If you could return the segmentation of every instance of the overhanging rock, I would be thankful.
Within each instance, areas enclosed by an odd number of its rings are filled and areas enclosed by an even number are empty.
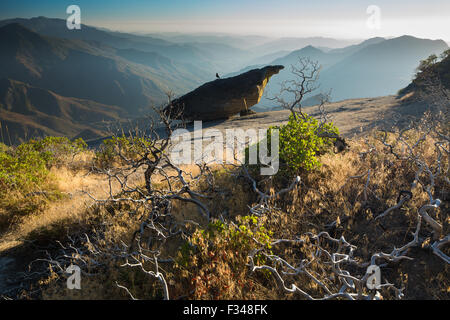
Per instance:
[[[270,78],[285,67],[278,64],[274,66],[267,66],[263,68],[251,70],[237,76],[222,79],[218,79],[204,84],[196,89],[179,98],[172,101],[172,104],[165,108],[172,106],[174,111],[181,110],[185,120],[201,120],[205,121],[209,120],[226,119],[236,114],[249,109],[260,101],[266,86]]]

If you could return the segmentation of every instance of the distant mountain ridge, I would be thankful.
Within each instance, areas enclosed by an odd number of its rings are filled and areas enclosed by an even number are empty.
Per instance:
[[[69,30],[66,26],[66,21],[63,19],[39,17],[28,19],[19,18],[0,21],[0,27],[13,23],[18,23],[35,32],[45,36],[99,43],[118,49],[134,49],[146,52],[153,52],[182,63],[186,63],[191,64],[197,68],[214,75],[217,71],[226,70],[230,68],[235,68],[238,64],[239,59],[249,56],[248,52],[225,44],[209,43],[175,43],[151,36],[101,30],[97,28],[81,24],[81,30]],[[228,61],[223,61],[224,56],[231,53],[234,55],[229,57]]]
[[[150,107],[160,105],[168,100],[166,92],[170,89],[176,94],[184,93],[212,78],[206,72],[191,65],[173,61],[156,53],[142,52],[135,49],[117,49],[96,41],[75,39],[66,39],[50,37],[39,34],[18,23],[11,23],[0,27],[0,43],[2,47],[0,54],[1,103],[0,110],[0,119],[4,131],[7,126],[13,141],[19,141],[27,136],[62,135],[72,137],[84,132],[92,136],[101,135],[103,129],[98,129],[98,121],[118,121],[122,119],[137,117],[152,111]]]
[[[394,94],[399,90],[411,82],[414,72],[420,61],[425,58],[434,53],[438,55],[449,48],[443,40],[435,40],[421,39],[410,36],[401,36],[401,37],[390,39],[374,44],[367,46],[347,57],[343,60],[324,71],[321,77],[321,82],[323,87],[333,89],[335,100],[351,98],[378,96]]]
[[[363,41],[362,43],[338,49],[330,49],[326,52],[320,48],[310,45],[304,47],[290,52],[281,51],[277,52],[280,56],[270,61],[259,64],[250,65],[236,72],[228,74],[227,76],[233,76],[243,72],[245,72],[254,68],[262,68],[264,65],[279,64],[283,65],[288,68],[280,73],[285,75],[290,73],[290,66],[298,63],[298,59],[307,57],[315,61],[319,61],[322,67],[322,70],[357,51],[371,44],[380,42],[386,40],[383,38],[373,38]],[[269,58],[271,55],[267,55]]]
[[[0,28],[0,43],[6,44],[0,54],[0,77],[15,79],[36,86],[48,89],[65,96],[87,99],[110,105],[117,105],[123,108],[133,117],[145,111],[151,106],[160,104],[166,100],[166,91],[170,89],[177,93],[183,93],[204,82],[206,77],[205,73],[192,67],[178,66],[168,59],[152,53],[153,58],[158,61],[158,65],[146,66],[129,61],[119,55],[125,56],[126,52],[109,47],[94,44],[80,40],[71,40],[47,37],[34,32],[17,23],[13,23]],[[179,77],[180,74],[184,75],[184,79]],[[182,73],[177,68],[183,68]]]
[[[24,131],[42,134],[94,137],[102,134],[104,122],[140,117],[151,111],[150,106],[164,105],[167,101],[167,92],[171,91],[176,98],[215,78],[216,72],[223,78],[268,65],[284,65],[285,69],[265,87],[269,96],[278,93],[280,87],[279,82],[292,79],[290,65],[296,63],[299,57],[309,57],[323,65],[320,80],[322,91],[332,90],[332,100],[393,94],[399,89],[408,85],[419,61],[434,53],[439,54],[449,47],[441,40],[429,40],[405,36],[391,39],[373,38],[360,42],[317,37],[313,38],[291,38],[273,39],[255,36],[207,35],[142,35],[110,31],[85,25],[79,30],[67,30],[66,20],[38,17],[29,19],[16,18],[0,21],[0,80],[0,122],[7,124],[11,134],[19,139],[25,138]],[[254,109],[273,108],[272,102],[264,98]],[[305,105],[315,104],[319,91],[306,99]]]
[[[354,40],[342,40],[323,37],[307,37],[301,38],[289,37],[278,39],[254,47],[255,50],[259,50],[262,52],[275,52],[281,50],[295,51],[310,45],[316,47],[341,48],[352,45],[358,42]]]
[[[312,60],[318,61],[322,66],[319,81],[321,90],[325,92],[332,90],[332,98],[334,102],[345,99],[382,96],[394,94],[400,89],[409,84],[419,61],[434,53],[439,54],[449,48],[443,40],[435,40],[421,39],[410,36],[403,36],[394,39],[372,38],[359,44],[340,49],[335,49],[325,52],[317,48],[310,46],[295,51],[281,58],[276,59],[270,64],[280,64],[286,67],[278,76],[277,81],[269,84],[267,90],[271,96],[279,93],[281,82],[294,79],[289,66],[298,63],[298,59],[308,57]],[[264,98],[258,107],[271,109],[273,106],[271,101]]]

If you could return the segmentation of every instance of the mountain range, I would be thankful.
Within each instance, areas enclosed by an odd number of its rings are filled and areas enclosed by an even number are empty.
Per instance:
[[[269,83],[266,89],[266,95],[256,107],[260,109],[270,109],[276,107],[269,98],[280,93],[281,83],[285,81],[296,80],[291,71],[290,65],[298,65],[299,58],[309,58],[314,61],[318,61],[321,66],[320,76],[318,81],[320,85],[319,91],[312,94],[309,98],[322,92],[331,92],[332,101],[357,98],[382,96],[394,94],[409,84],[420,61],[432,54],[440,54],[450,47],[442,40],[421,39],[410,36],[402,36],[393,39],[375,38],[364,41],[359,44],[337,49],[333,49],[325,51],[312,46],[307,46],[299,50],[294,51],[269,63],[273,65],[282,65],[286,67],[274,80]],[[264,65],[252,65],[230,75],[243,72]],[[306,101],[305,106],[312,105]]]
[[[373,38],[361,42],[323,38],[289,38],[275,39],[258,36],[158,34],[134,34],[111,31],[85,25],[79,30],[67,30],[66,20],[38,17],[29,19],[18,18],[0,21],[0,121],[2,133],[7,133],[14,144],[29,136],[52,135],[79,136],[89,138],[103,135],[108,122],[139,117],[152,112],[150,107],[164,105],[169,91],[175,97],[180,96],[215,78],[216,72],[223,78],[268,65],[284,65],[285,69],[268,83],[266,91],[273,95],[279,91],[281,81],[292,79],[289,66],[298,62],[298,57],[308,57],[322,64],[320,80],[322,90],[332,89],[333,100],[392,94],[409,84],[414,71],[420,60],[433,53],[438,54],[449,48],[445,41],[422,39],[406,36],[391,39]],[[271,100],[263,98],[254,110],[265,110],[276,107]],[[317,101],[311,96],[308,104],[313,104]]]

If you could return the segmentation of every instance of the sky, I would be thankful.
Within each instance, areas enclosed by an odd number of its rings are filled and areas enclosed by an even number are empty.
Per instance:
[[[50,0],[0,0],[0,19],[21,17],[26,18],[41,16],[56,18],[67,18],[66,8],[70,5],[78,5],[81,10],[81,23],[118,31],[151,33],[156,32],[204,33],[224,33],[286,37],[324,36],[345,39],[363,39],[376,36],[391,37],[407,34],[422,38],[450,40],[450,0],[336,0],[175,0],[129,0],[125,1],[111,0],[84,0],[80,1]]]

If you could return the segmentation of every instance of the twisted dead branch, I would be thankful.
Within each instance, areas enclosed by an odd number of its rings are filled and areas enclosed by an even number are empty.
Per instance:
[[[409,190],[399,190],[396,204],[384,210],[373,219],[374,223],[393,215],[401,208],[411,203],[415,196],[414,191],[419,185],[428,196],[428,201],[415,209],[417,222],[412,239],[398,248],[394,246],[390,252],[375,251],[370,253],[366,262],[356,256],[357,247],[342,236],[332,237],[330,233],[338,224],[337,220],[323,227],[325,231],[303,233],[294,239],[277,239],[271,242],[271,250],[254,239],[261,247],[248,253],[250,271],[255,273],[265,270],[273,275],[284,292],[298,294],[304,298],[312,300],[344,299],[355,300],[380,298],[383,291],[392,290],[397,300],[403,297],[403,289],[397,287],[386,280],[374,289],[367,288],[367,281],[373,275],[366,272],[369,266],[384,268],[404,260],[410,260],[410,248],[420,248],[425,242],[419,233],[424,232],[422,220],[433,230],[432,242],[427,248],[446,263],[450,263],[450,259],[442,250],[450,243],[450,235],[442,236],[444,229],[443,224],[431,214],[442,206],[442,201],[436,198],[434,191],[439,179],[449,184],[449,132],[427,125],[416,140],[410,143],[406,137],[412,126],[390,134],[385,130],[378,139],[385,148],[378,149],[366,139],[368,150],[360,154],[361,161],[365,162],[370,155],[387,154],[416,170]],[[184,204],[193,204],[207,221],[213,218],[205,200],[210,198],[209,194],[217,191],[211,169],[205,164],[197,164],[199,174],[190,173],[173,163],[168,155],[171,136],[175,128],[183,127],[183,123],[175,123],[171,114],[163,111],[160,115],[165,136],[161,135],[152,121],[149,130],[130,133],[128,141],[135,152],[130,156],[126,151],[129,146],[118,144],[116,151],[123,165],[117,168],[95,168],[96,172],[104,174],[109,182],[108,198],[100,199],[86,193],[99,206],[132,204],[129,215],[139,215],[139,226],[135,231],[129,243],[121,242],[105,249],[98,244],[103,240],[101,231],[91,235],[86,234],[70,238],[67,244],[59,243],[61,254],[52,257],[48,252],[46,258],[35,260],[49,265],[60,274],[64,274],[67,266],[72,263],[81,266],[85,275],[89,276],[105,266],[103,256],[119,262],[122,268],[135,268],[159,284],[164,299],[170,299],[169,286],[161,264],[174,262],[171,258],[165,256],[165,246],[176,238],[188,239],[189,234],[185,228],[185,224],[198,225],[197,221],[176,218],[174,214],[174,203],[179,200]],[[250,183],[250,189],[257,197],[256,203],[249,207],[249,213],[258,216],[268,215],[278,210],[276,203],[280,197],[294,191],[304,181],[297,175],[287,187],[274,192],[262,190],[256,179],[252,177],[247,166],[240,163],[237,175],[245,178]],[[295,106],[301,114],[301,98],[311,90],[318,67],[313,65],[312,74],[307,75],[300,69],[295,72],[304,77],[303,88],[297,95],[297,101],[287,106],[295,115]],[[377,172],[369,166],[366,173],[350,177],[346,180],[364,178],[358,195],[363,194],[365,204],[369,202],[371,194],[375,195],[371,180]],[[437,154],[434,163],[428,163],[421,151],[421,146],[431,134],[438,140],[434,145]],[[134,174],[143,175],[144,187],[130,183]],[[121,289],[132,299],[138,299],[127,286],[116,282],[116,286]],[[314,291],[308,286],[303,286],[301,279],[306,279],[317,287]],[[196,187],[201,180],[207,183],[207,190],[199,191]],[[276,253],[283,246],[291,246],[290,256],[281,249]],[[258,265],[256,255],[264,257],[265,262]],[[119,184],[119,192],[114,192],[113,184]],[[323,114],[321,124],[329,119]],[[307,254],[298,248],[307,248]]]
[[[422,230],[422,219],[433,230],[432,243],[428,246],[422,246],[424,250],[428,248],[446,263],[450,262],[449,257],[441,250],[450,243],[450,234],[442,237],[443,225],[430,215],[431,210],[438,210],[442,203],[441,199],[436,199],[433,193],[439,178],[449,184],[448,172],[449,168],[449,141],[448,133],[441,131],[443,126],[434,126],[435,122],[424,123],[423,129],[417,139],[410,144],[405,136],[414,126],[409,126],[396,133],[389,134],[386,130],[382,131],[382,137],[377,139],[388,149],[380,151],[366,139],[368,151],[360,153],[360,158],[363,162],[369,154],[376,154],[382,152],[393,155],[397,161],[401,161],[407,166],[416,167],[415,177],[411,184],[411,190],[400,190],[396,204],[390,207],[375,217],[374,221],[379,221],[403,206],[414,197],[413,191],[416,186],[421,186],[428,196],[429,202],[417,208],[417,223],[412,240],[398,248],[394,247],[390,253],[378,252],[373,253],[369,261],[361,262],[354,258],[353,254],[357,247],[350,244],[342,237],[338,239],[331,237],[326,231],[318,234],[306,233],[296,239],[280,239],[272,242],[271,247],[276,247],[283,244],[301,245],[305,246],[311,241],[315,252],[310,259],[303,258],[295,265],[289,262],[287,258],[271,253],[267,253],[265,247],[255,250],[249,254],[251,271],[265,270],[273,274],[281,289],[289,293],[298,293],[305,298],[311,300],[340,298],[354,300],[380,298],[379,291],[383,289],[393,290],[397,299],[403,298],[403,289],[398,289],[392,284],[387,282],[379,286],[374,290],[366,288],[366,283],[370,275],[362,271],[369,266],[377,266],[381,268],[400,261],[414,259],[406,255],[412,247],[420,248],[424,241],[419,235]],[[421,153],[420,146],[424,144],[431,135],[438,140],[434,144],[437,155],[433,164],[428,163]],[[321,288],[322,296],[315,297],[295,283],[295,279],[304,276]],[[318,280],[309,267],[318,262],[322,269],[328,268],[327,273],[333,281]],[[346,180],[367,177],[362,192],[364,196],[364,202],[368,202],[368,194],[372,170],[370,167],[365,174],[351,176]],[[266,259],[266,263],[260,266],[255,263],[256,254],[263,255]],[[320,243],[321,238],[338,245],[337,249]],[[339,222],[335,221],[325,226],[326,230],[334,230]],[[331,289],[336,282],[342,285],[338,290]],[[444,104],[448,110],[449,104],[448,98]],[[393,137],[393,142],[388,142],[388,137]],[[443,155],[448,156],[445,163]],[[296,246],[293,251],[298,251]]]

